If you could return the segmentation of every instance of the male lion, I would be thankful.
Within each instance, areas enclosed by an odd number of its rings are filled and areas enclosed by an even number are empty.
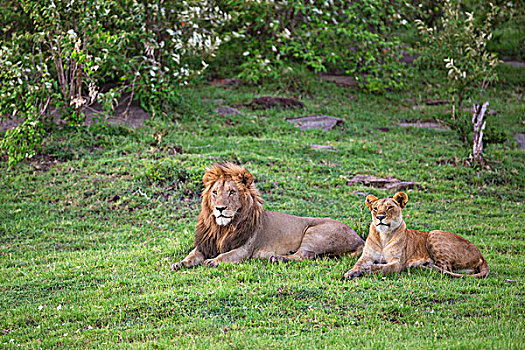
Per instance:
[[[205,188],[202,195],[202,204],[195,235],[194,248],[185,259],[172,265],[172,270],[196,266],[202,263],[207,266],[214,267],[223,262],[238,263],[248,258],[265,258],[273,262],[293,260],[311,259],[322,254],[339,254],[349,252],[360,253],[365,242],[348,226],[340,222],[326,218],[299,217],[291,215],[263,210],[263,201],[253,181],[253,175],[244,168],[230,163],[212,165],[203,178]]]
[[[453,270],[461,270],[478,278],[485,277],[489,274],[488,264],[476,246],[467,240],[450,232],[438,230],[428,232],[407,229],[402,216],[402,211],[409,198],[404,192],[398,192],[391,198],[379,199],[372,195],[367,196],[365,203],[372,213],[373,220],[370,226],[369,233],[362,255],[353,268],[344,275],[345,278],[355,278],[367,273],[397,273],[406,268],[419,266],[436,269],[445,274],[455,277],[463,277],[463,274],[454,273]]]

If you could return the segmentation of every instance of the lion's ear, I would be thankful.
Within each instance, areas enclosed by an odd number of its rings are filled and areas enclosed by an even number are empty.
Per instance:
[[[397,202],[400,206],[403,209],[408,201],[408,197],[406,193],[402,192],[398,192],[393,196],[393,200]]]
[[[249,186],[252,184],[254,178],[252,174],[248,171],[246,169],[242,169],[244,170],[239,174],[241,183],[248,187]]]
[[[368,195],[366,198],[365,203],[369,210],[372,210],[372,205],[379,199],[373,195]]]
[[[218,177],[217,170],[216,172],[216,167],[214,167],[207,170],[203,177],[203,182],[206,187],[211,183],[213,183]]]

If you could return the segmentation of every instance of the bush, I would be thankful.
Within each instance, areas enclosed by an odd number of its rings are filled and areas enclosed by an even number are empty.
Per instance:
[[[145,109],[153,115],[171,113],[170,107],[177,102],[179,87],[201,73],[207,65],[204,59],[215,51],[221,42],[215,30],[229,19],[229,15],[223,12],[210,1],[160,2],[123,0],[119,2],[104,0],[52,1],[6,0],[0,10],[0,26],[4,29],[0,43],[0,118],[27,119],[18,131],[9,132],[1,143],[2,148],[8,153],[10,162],[15,162],[32,153],[42,137],[40,122],[54,114],[76,126],[83,122],[83,108],[97,101],[103,104],[108,112],[112,111],[119,96],[125,92],[137,97]],[[26,135],[32,135],[32,139],[22,140]],[[113,87],[101,89],[103,85]]]
[[[230,40],[219,50],[219,56],[234,60],[239,69],[238,76],[244,80],[257,83],[264,79],[278,80],[283,72],[292,69],[293,63],[300,63],[317,72],[333,69],[341,69],[354,76],[362,86],[372,91],[381,91],[388,88],[398,88],[402,86],[403,64],[399,62],[400,53],[399,40],[393,33],[408,21],[402,19],[398,8],[405,5],[401,2],[395,1],[385,2],[374,0],[347,1],[337,0],[326,1],[314,0],[306,1],[292,0],[258,1],[223,0],[218,2],[232,14],[232,19],[225,29],[226,33],[231,33]],[[224,65],[224,60],[218,60],[217,65]]]
[[[486,46],[492,36],[492,23],[500,9],[490,4],[490,9],[479,16],[484,20],[476,20],[473,13],[462,11],[460,4],[449,0],[445,0],[443,7],[443,15],[437,25],[429,28],[422,20],[416,20],[418,30],[421,35],[419,65],[425,68],[434,68],[446,75],[448,86],[448,91],[453,97],[453,118],[462,111],[464,100],[469,97],[478,96],[493,82],[499,78],[495,69],[500,62],[495,54],[487,51]]]

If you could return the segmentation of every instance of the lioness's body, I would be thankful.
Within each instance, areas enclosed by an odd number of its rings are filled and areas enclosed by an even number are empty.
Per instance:
[[[232,164],[213,166],[204,176],[205,188],[202,199],[202,208],[199,218],[193,251],[181,262],[173,264],[171,268],[191,267],[201,264],[214,267],[223,262],[237,263],[249,258],[258,258],[269,259],[273,262],[280,261],[310,259],[323,254],[340,254],[350,252],[360,253],[365,242],[348,226],[338,221],[327,218],[319,218],[301,217],[263,210],[261,197],[253,182],[253,176],[245,169]]]
[[[353,268],[344,275],[348,278],[354,278],[366,273],[398,273],[404,269],[417,266],[434,268],[442,272],[455,277],[464,276],[453,272],[455,270],[462,270],[469,273],[474,277],[486,277],[488,273],[488,265],[478,248],[467,240],[450,232],[438,230],[427,232],[407,229],[404,221],[401,212],[408,199],[406,193],[398,193],[392,198],[387,198],[379,200],[374,196],[367,196],[366,203],[372,213],[373,218],[362,255]]]

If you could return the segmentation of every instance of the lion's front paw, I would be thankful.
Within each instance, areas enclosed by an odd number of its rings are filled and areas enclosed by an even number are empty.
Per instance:
[[[173,263],[170,267],[171,270],[173,271],[177,271],[184,267],[184,265],[181,260],[180,262]]]
[[[271,263],[275,263],[284,262],[282,263],[289,261],[289,259],[283,256],[272,256],[269,258],[269,262]]]
[[[209,259],[205,260],[203,264],[208,267],[216,268],[218,266],[218,262],[214,259]]]
[[[354,270],[349,270],[344,274],[344,278],[348,279],[352,279],[356,278],[360,276],[360,273],[358,271]]]

